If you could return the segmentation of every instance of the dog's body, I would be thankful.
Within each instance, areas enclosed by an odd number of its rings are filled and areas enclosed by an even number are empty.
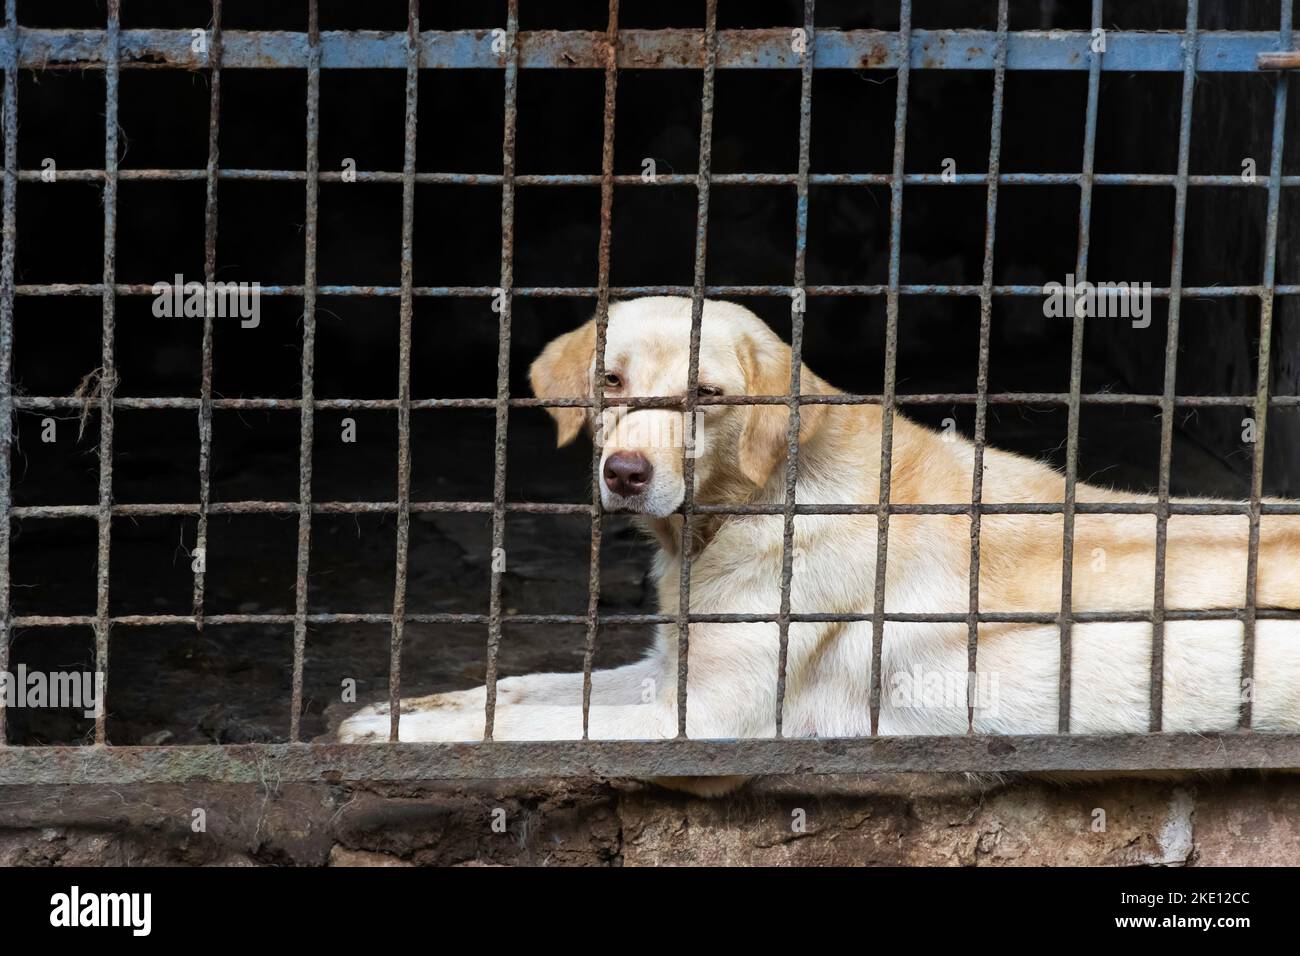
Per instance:
[[[681,554],[682,413],[665,409],[618,410],[621,396],[684,395],[687,381],[690,299],[650,298],[613,305],[608,323],[605,396],[601,486],[605,506],[635,509],[662,546],[655,567],[661,613],[676,614]],[[1255,729],[1300,731],[1300,621],[1258,620],[1253,685],[1242,681],[1243,625],[1236,620],[1172,621],[1165,625],[1163,726],[1165,730],[1224,731],[1236,727],[1244,693],[1252,696]],[[695,624],[690,625],[687,734],[694,738],[766,737],[774,735],[779,642],[777,624]],[[873,625],[866,622],[790,624],[783,733],[788,736],[848,736],[868,734]],[[884,631],[879,732],[885,734],[958,734],[967,731],[967,624],[889,622]],[[982,624],[979,631],[974,730],[991,734],[1056,732],[1061,630],[1055,625]],[[788,419],[784,406],[706,406],[697,425],[694,501],[708,504],[783,503]],[[690,612],[775,614],[780,605],[783,518],[771,516],[697,516],[690,577]],[[1152,627],[1143,623],[1082,623],[1074,625],[1070,727],[1076,734],[1147,731]],[[966,613],[969,609],[970,516],[892,515],[889,524],[885,604],[890,613]],[[800,505],[878,502],[882,411],[877,405],[803,405],[796,496]],[[868,614],[873,608],[877,538],[876,515],[796,516],[791,611]],[[979,605],[982,612],[1060,612],[1063,542],[1062,515],[984,515],[981,524]],[[1149,612],[1154,604],[1156,518],[1152,515],[1077,515],[1074,521],[1073,610]],[[1174,516],[1169,519],[1165,595],[1168,609],[1231,609],[1245,605],[1248,524],[1246,516]],[[665,624],[643,661],[593,675],[589,736],[599,739],[665,738],[677,734],[677,629]],[[706,394],[778,395],[790,392],[790,349],[756,317],[740,306],[708,301],[704,311],[698,380]],[[931,431],[895,414],[890,499],[894,504],[970,504],[974,456],[971,442]],[[538,674],[499,681],[494,737],[503,740],[575,739],[582,735],[582,674]],[[476,740],[483,736],[485,691],[481,688],[402,701],[402,740]],[[1261,519],[1258,606],[1300,608],[1300,517],[1266,515]],[[581,397],[593,394],[595,327],[590,323],[550,344],[531,369],[534,389],[540,397]],[[989,448],[983,457],[985,503],[1061,503],[1065,478],[1044,464]],[[375,705],[346,720],[339,730],[342,741],[387,740],[387,705]],[[594,424],[583,409],[554,409],[562,444]],[[1079,483],[1079,502],[1155,500]],[[837,393],[805,367],[800,371],[803,394]],[[644,443],[646,430],[673,440]]]

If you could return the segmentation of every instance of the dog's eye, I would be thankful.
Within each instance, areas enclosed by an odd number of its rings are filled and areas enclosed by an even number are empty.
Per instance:
[[[604,383],[606,388],[618,388],[622,386],[622,379],[617,373],[606,373],[604,377]]]
[[[702,396],[715,397],[720,396],[724,393],[721,388],[715,385],[701,384],[698,387],[698,394]]]

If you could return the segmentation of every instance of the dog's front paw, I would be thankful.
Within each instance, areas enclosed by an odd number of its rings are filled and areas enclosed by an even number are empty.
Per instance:
[[[388,740],[390,723],[387,703],[370,705],[363,708],[341,722],[337,732],[337,738],[340,743],[382,742]]]
[[[459,708],[446,699],[452,695],[433,695],[429,697],[402,700],[400,706],[399,740],[403,742],[442,741],[474,741],[483,739],[484,715],[481,710]],[[386,742],[389,738],[390,724],[389,705],[385,702],[367,706],[345,720],[339,725],[338,740],[342,743]]]

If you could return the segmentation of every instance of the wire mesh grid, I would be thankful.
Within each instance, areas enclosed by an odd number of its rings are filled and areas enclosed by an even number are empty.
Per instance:
[[[310,0],[307,34],[223,34],[221,0],[213,0],[207,53],[197,61],[186,31],[121,30],[120,0],[110,0],[104,31],[42,31],[18,26],[15,0],[6,0],[3,36],[5,167],[0,299],[0,672],[6,671],[13,628],[91,626],[95,635],[95,668],[108,681],[113,626],[277,624],[294,628],[290,743],[212,747],[112,747],[107,739],[106,707],[96,713],[94,748],[8,747],[4,696],[0,694],[0,782],[256,779],[271,760],[284,779],[347,779],[595,773],[618,774],[887,770],[1074,769],[1300,765],[1300,735],[1250,733],[1251,701],[1241,703],[1239,734],[1162,734],[1164,625],[1183,620],[1240,620],[1244,627],[1243,678],[1253,675],[1256,620],[1300,617],[1300,611],[1258,607],[1260,516],[1300,513],[1300,503],[1263,502],[1264,432],[1269,408],[1300,406],[1300,396],[1273,396],[1268,385],[1274,297],[1300,294],[1300,287],[1276,283],[1280,191],[1300,181],[1282,173],[1288,74],[1277,72],[1268,176],[1189,175],[1193,91],[1198,71],[1292,66],[1292,0],[1283,0],[1276,33],[1199,32],[1199,0],[1189,0],[1182,34],[1113,34],[1103,52],[1089,46],[1090,33],[1048,35],[1008,30],[1008,0],[998,0],[995,31],[913,31],[911,0],[900,0],[899,28],[894,32],[817,30],[813,0],[803,2],[804,52],[792,51],[789,30],[719,31],[716,0],[706,0],[704,30],[620,31],[618,0],[611,0],[605,32],[557,35],[520,32],[517,0],[509,0],[500,50],[490,48],[486,31],[420,31],[418,0],[410,0],[406,33],[366,38],[320,31],[316,0]],[[698,405],[783,405],[789,411],[783,504],[712,505],[693,502],[693,457],[683,453],[685,536],[697,515],[772,515],[783,521],[779,607],[771,614],[707,614],[690,612],[691,555],[683,552],[675,614],[600,614],[602,508],[598,489],[587,503],[508,502],[505,475],[509,413],[519,407],[604,409],[604,348],[611,297],[682,294],[692,298],[688,387],[684,398],[620,399],[620,406],[681,408],[692,432]],[[304,283],[262,286],[260,294],[303,298],[301,399],[221,398],[213,396],[212,314],[203,317],[201,387],[198,397],[117,398],[114,347],[116,298],[151,294],[154,287],[116,282],[117,184],[128,180],[205,182],[204,280],[215,282],[218,183],[231,179],[306,184]],[[989,392],[992,304],[1000,297],[1042,296],[1041,286],[995,285],[993,262],[1000,185],[1078,185],[1077,280],[1087,279],[1093,186],[1173,187],[1175,200],[1170,283],[1150,293],[1169,302],[1162,395],[1086,393],[1081,389],[1085,316],[1073,317],[1069,388],[1064,392]],[[410,515],[433,512],[490,514],[492,549],[503,548],[507,513],[587,514],[592,522],[587,613],[511,615],[512,622],[585,625],[582,741],[494,742],[503,571],[492,569],[488,614],[410,613],[406,607]],[[916,738],[879,736],[882,650],[886,621],[966,624],[969,681],[976,679],[980,623],[1055,624],[1060,632],[1059,734],[992,738],[973,733],[973,704],[968,704],[966,736]],[[16,285],[16,187],[42,173],[17,168],[17,75],[33,66],[105,70],[105,168],[59,171],[63,180],[103,183],[103,281]],[[110,615],[108,598],[112,519],[148,515],[195,516],[198,548],[205,548],[210,514],[297,514],[295,608],[293,614],[206,614],[204,572],[195,572],[192,614]],[[402,184],[401,269],[399,286],[322,285],[317,282],[318,188],[344,175],[319,169],[321,70],[357,66],[405,69],[405,142],[401,172],[355,172],[356,182]],[[780,640],[774,739],[691,741],[686,735],[689,636],[692,623],[776,623]],[[302,745],[303,667],[309,625],[389,624],[390,742],[387,746]],[[403,627],[409,623],[482,623],[488,630],[483,744],[399,744]],[[828,740],[782,738],[789,625],[854,621],[872,622],[871,737]],[[677,740],[588,741],[593,658],[602,625],[665,624],[678,631]],[[647,178],[614,174],[614,116],[619,70],[648,65],[702,70],[698,173]],[[416,172],[417,82],[420,69],[470,66],[504,71],[503,171],[498,175]],[[601,174],[515,174],[518,71],[575,65],[604,70]],[[118,169],[118,82],[121,68],[205,68],[211,81],[206,169]],[[797,173],[719,174],[711,172],[715,71],[733,67],[798,69],[800,77]],[[707,396],[697,391],[703,303],[707,296],[786,296],[792,301],[791,380],[785,395]],[[1141,621],[1153,626],[1149,734],[1069,735],[1073,623]],[[921,68],[987,69],[994,75],[988,172],[949,177],[904,172],[909,78],[919,56]],[[304,170],[221,169],[218,154],[222,69],[254,64],[306,68],[306,158]],[[420,287],[413,282],[414,194],[424,182],[501,187],[500,286]],[[12,379],[14,297],[101,296],[102,386],[94,397],[15,396]],[[891,173],[811,174],[809,170],[814,69],[869,65],[897,75]],[[705,282],[710,189],[711,185],[794,186],[796,197],[793,285],[709,285]],[[493,298],[499,302],[496,395],[484,398],[412,399],[410,383],[413,304],[417,297]],[[601,198],[596,287],[515,287],[513,271],[516,186],[599,185]],[[1178,70],[1183,78],[1175,174],[1101,174],[1093,171],[1102,69]],[[316,399],[313,380],[318,296],[396,297],[400,303],[397,399]],[[510,395],[511,305],[515,297],[591,297],[597,301],[594,395],[537,400]],[[391,613],[310,613],[306,596],[313,515],[396,514],[396,573]],[[1003,173],[1000,162],[1006,72],[1011,69],[1087,69],[1083,151],[1079,173]],[[97,607],[94,615],[11,615],[10,526],[14,519],[93,518],[97,527]],[[612,287],[610,269],[614,188],[680,184],[697,189],[692,285]],[[12,505],[10,452],[15,412],[89,408],[100,418],[98,503],[91,505]],[[800,409],[812,404],[875,404],[883,411],[879,501],[870,504],[797,504]],[[900,280],[904,186],[981,183],[987,189],[981,283],[905,285]],[[299,500],[214,502],[210,494],[212,416],[216,408],[300,411]],[[802,395],[800,379],[806,296],[878,296],[886,302],[884,385],[879,394]],[[113,501],[113,425],[115,409],[184,409],[198,413],[199,491],[197,503],[124,504]],[[795,517],[804,515],[876,515],[877,546],[873,606],[853,613],[795,613],[791,609]],[[975,407],[973,480],[970,504],[899,504],[890,500],[895,410],[908,405],[969,404]],[[897,613],[886,608],[885,585],[892,515],[967,515],[970,520],[969,610],[965,613]],[[807,284],[808,192],[812,185],[889,186],[888,281],[871,285]],[[1258,285],[1185,287],[1181,279],[1189,186],[1258,187],[1268,193],[1264,269]],[[982,500],[988,408],[1026,402],[1064,406],[1068,412],[1064,497],[1062,502],[991,504]],[[1181,301],[1193,297],[1257,297],[1261,306],[1257,389],[1253,395],[1179,396],[1175,390]],[[1080,412],[1088,404],[1144,404],[1161,410],[1159,488],[1154,502],[1100,503],[1076,500]],[[1071,605],[1075,516],[1091,514],[1155,515],[1155,588],[1151,612],[1075,611]],[[983,515],[1062,515],[1061,610],[989,613],[980,610],[980,528]],[[899,300],[923,295],[974,297],[980,305],[977,387],[974,393],[897,394]],[[399,424],[396,501],[313,501],[313,412],[322,409],[395,410]],[[1175,408],[1251,407],[1257,425],[1248,502],[1180,503],[1169,500]],[[492,501],[411,501],[411,411],[444,408],[489,408],[496,414]],[[1239,610],[1171,610],[1164,597],[1169,518],[1174,515],[1245,515],[1249,523],[1246,602]],[[1102,29],[1102,0],[1091,0],[1091,27]]]

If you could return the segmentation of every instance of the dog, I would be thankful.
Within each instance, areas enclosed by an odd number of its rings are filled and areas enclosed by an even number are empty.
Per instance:
[[[693,305],[688,297],[649,297],[612,304],[608,314],[601,421],[588,408],[550,407],[561,447],[585,429],[602,443],[598,479],[603,507],[631,513],[660,546],[654,564],[660,614],[677,614],[680,562],[690,549],[690,612],[775,615],[781,603],[782,515],[695,516],[692,540],[683,542],[685,412],[680,408],[620,408],[623,398],[686,395]],[[977,734],[1040,734],[1058,731],[1060,632],[1055,624],[980,623],[974,700],[968,694],[968,624],[889,622],[884,626],[879,734],[967,733],[969,703]],[[1254,729],[1300,731],[1300,621],[1261,619],[1257,622],[1254,681],[1242,681],[1243,625],[1240,620],[1176,620],[1164,624],[1163,728],[1168,731],[1228,731],[1236,728],[1244,694],[1252,699]],[[777,624],[690,624],[686,730],[691,738],[774,737],[779,644]],[[872,622],[790,623],[782,733],[794,737],[864,736],[871,731]],[[694,503],[727,505],[784,503],[789,412],[785,405],[699,405],[692,449]],[[1148,731],[1153,630],[1148,622],[1073,625],[1070,731],[1099,734]],[[821,403],[801,405],[796,498],[799,504],[877,503],[880,490],[882,410],[878,405]],[[890,517],[884,599],[889,613],[965,613],[969,610],[970,519],[968,515],[894,514]],[[876,515],[799,515],[794,518],[791,611],[870,614],[874,603],[878,524]],[[989,514],[981,518],[979,604],[981,612],[1060,612],[1062,591],[1063,515]],[[1151,612],[1155,600],[1156,516],[1080,513],[1075,517],[1072,605],[1076,611]],[[1170,610],[1242,608],[1246,599],[1248,520],[1244,515],[1174,515],[1168,518],[1165,601]],[[790,392],[792,351],[759,317],[735,303],[703,303],[698,370],[699,395],[780,396]],[[593,674],[589,734],[592,739],[654,739],[677,736],[677,626],[666,624],[643,660]],[[891,503],[970,505],[975,446],[955,433],[942,434],[894,414]],[[503,741],[581,738],[582,674],[520,675],[499,681],[494,737]],[[473,741],[484,736],[484,687],[402,701],[402,741]],[[1261,518],[1257,594],[1260,608],[1300,608],[1300,516],[1265,515]],[[552,341],[530,367],[530,380],[538,398],[592,397],[597,329],[594,320]],[[1065,477],[1047,464],[988,447],[984,455],[984,503],[1062,503]],[[365,708],[341,724],[343,742],[388,739],[387,703]],[[1154,502],[1155,497],[1077,483],[1078,502]],[[802,395],[838,395],[837,389],[802,365]]]

